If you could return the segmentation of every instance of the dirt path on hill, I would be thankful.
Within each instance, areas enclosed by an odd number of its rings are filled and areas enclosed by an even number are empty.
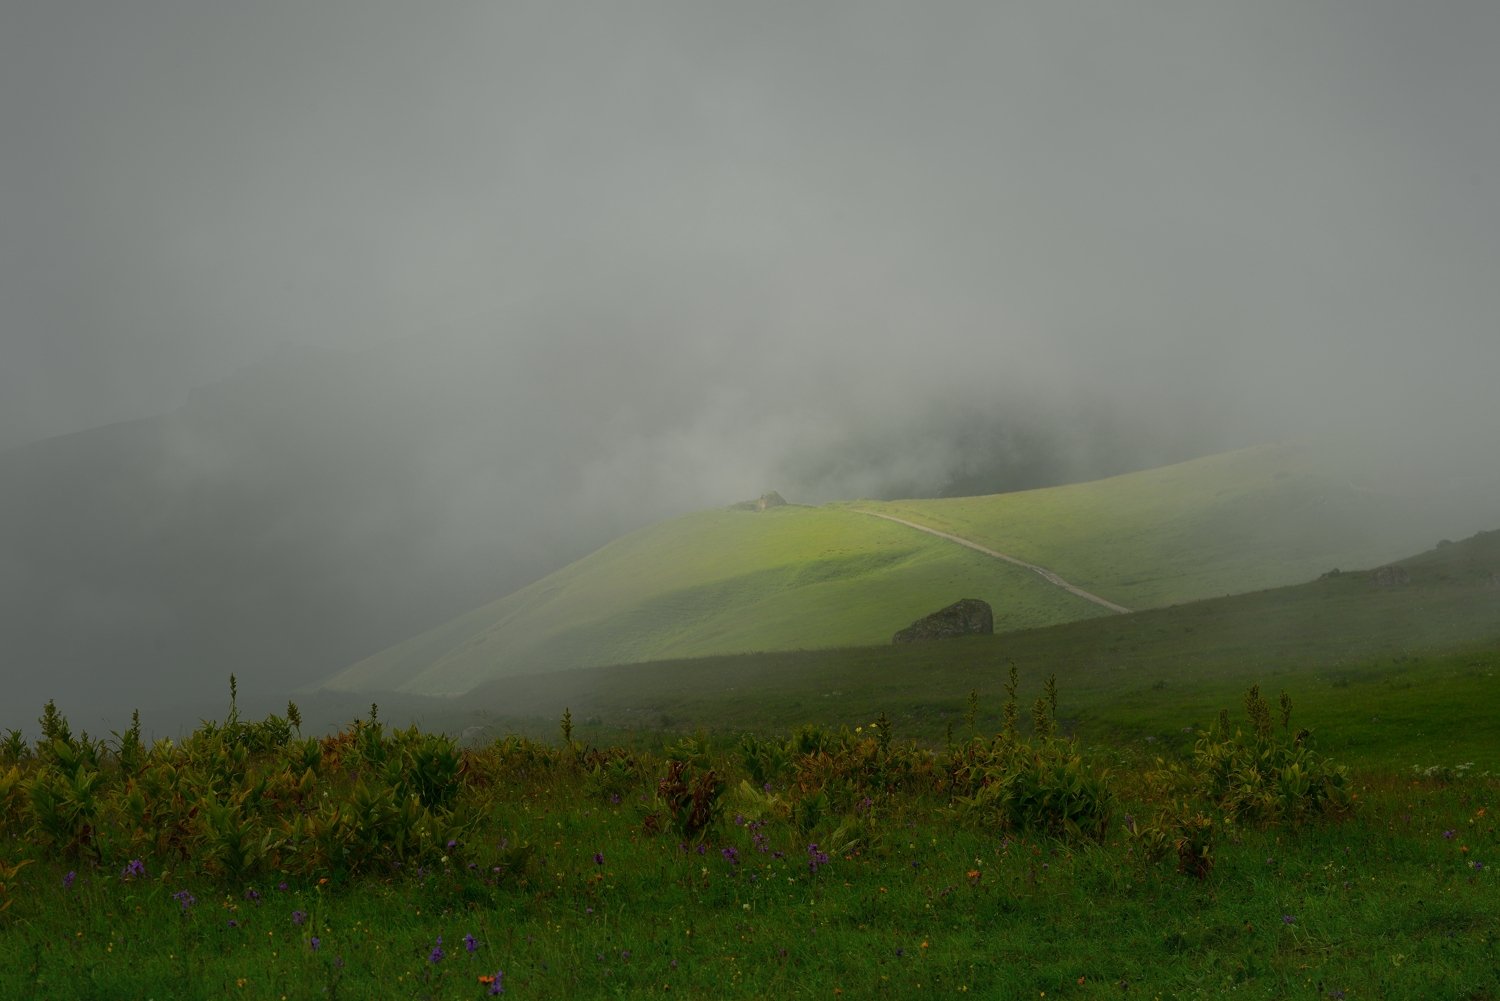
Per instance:
[[[888,514],[856,508],[851,508],[857,512],[894,522],[925,533],[939,537],[1036,573],[1050,583],[1079,597],[1118,613],[1129,613],[1131,610],[1070,583],[1050,569],[1029,563],[1009,555],[985,547],[970,540]]]

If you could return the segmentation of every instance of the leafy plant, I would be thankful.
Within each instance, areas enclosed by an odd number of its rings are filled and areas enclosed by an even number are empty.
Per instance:
[[[742,735],[739,744],[740,760],[745,771],[756,784],[762,786],[780,780],[789,768],[792,756],[789,742],[773,738],[762,738],[749,733]]]
[[[1107,771],[1086,760],[1073,741],[1057,736],[1055,677],[1048,677],[1043,695],[1032,704],[1033,735],[1029,740],[1017,733],[1017,684],[1013,666],[1003,716],[1005,729],[989,741],[974,739],[949,751],[947,769],[955,804],[961,815],[1012,829],[1033,831],[1066,840],[1103,839],[1115,806]]]
[[[1319,818],[1345,816],[1354,804],[1346,770],[1313,751],[1309,731],[1290,732],[1291,700],[1284,692],[1280,698],[1280,732],[1274,724],[1269,703],[1262,697],[1258,686],[1251,686],[1245,697],[1245,709],[1251,729],[1230,729],[1227,712],[1221,712],[1217,723],[1200,735],[1193,752],[1193,777],[1206,799],[1233,822],[1267,825],[1283,823],[1295,826]]]
[[[9,897],[10,881],[15,879],[21,869],[30,864],[33,860],[23,859],[15,863],[0,862],[0,913],[4,913],[9,908],[13,902]]]
[[[717,772],[711,769],[703,770],[695,768],[687,761],[673,758],[667,762],[667,774],[657,782],[656,801],[665,813],[667,824],[681,837],[687,840],[699,840],[718,822],[722,809],[720,798],[725,786]],[[655,826],[652,820],[658,814],[652,814],[648,821],[648,826]]]

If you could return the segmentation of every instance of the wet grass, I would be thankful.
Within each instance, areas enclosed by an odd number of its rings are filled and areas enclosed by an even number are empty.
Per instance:
[[[699,845],[644,831],[653,773],[614,800],[591,791],[580,774],[562,769],[493,786],[485,824],[431,866],[348,879],[208,880],[184,864],[127,878],[116,865],[49,862],[23,869],[0,927],[0,994],[8,998],[480,998],[491,989],[481,978],[499,974],[507,997],[858,997],[1115,998],[1119,997],[1492,998],[1500,994],[1496,913],[1496,781],[1474,777],[1448,782],[1367,770],[1356,781],[1363,807],[1352,821],[1296,830],[1244,830],[1217,847],[1214,871],[1203,881],[1138,857],[1117,826],[1101,845],[1073,845],[962,823],[938,801],[896,797],[883,805],[876,835],[810,867],[809,844],[831,832],[804,833],[776,820],[756,830],[750,802],[730,796],[725,818]],[[493,873],[501,845],[535,845],[537,855],[521,872]]]

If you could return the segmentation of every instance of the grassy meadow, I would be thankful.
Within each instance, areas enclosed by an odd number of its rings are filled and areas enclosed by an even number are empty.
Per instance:
[[[853,728],[803,727],[785,737],[667,737],[657,750],[592,747],[573,731],[544,743],[515,738],[463,750],[444,738],[364,720],[322,739],[302,739],[284,718],[206,726],[174,746],[140,747],[127,733],[99,748],[57,729],[33,748],[7,744],[0,934],[0,995],[9,998],[319,998],[838,997],[1114,998],[1119,997],[1492,998],[1500,996],[1496,747],[1491,734],[1449,745],[1488,752],[1472,763],[1429,754],[1413,769],[1372,734],[1333,765],[1298,727],[1337,737],[1325,708],[1261,704],[1262,726],[1236,704],[1228,731],[1208,723],[1179,749],[1076,742],[1057,735],[1044,690],[1023,680],[1018,700],[982,698],[968,707],[950,743],[919,748],[881,716]],[[1434,727],[1459,726],[1471,694],[1429,678],[1421,711]]]

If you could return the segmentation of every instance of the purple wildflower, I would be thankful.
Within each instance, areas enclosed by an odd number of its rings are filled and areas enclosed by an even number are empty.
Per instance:
[[[254,903],[259,903],[261,899],[259,892],[253,888],[247,888],[244,894],[244,899],[249,902]]]
[[[493,976],[488,992],[488,996],[497,996],[504,993],[503,982],[503,970],[497,970]]]
[[[429,962],[436,964],[440,962],[444,959],[446,954],[442,948],[442,937],[438,936],[435,945],[429,954]]]
[[[65,889],[70,889],[73,885],[76,879],[76,872],[71,870],[62,877],[62,884]]]
[[[1472,864],[1472,868],[1476,871],[1482,871],[1484,868],[1484,863],[1478,860],[1474,860]]]
[[[188,912],[191,908],[197,902],[195,897],[187,890],[181,890],[173,894],[173,899],[179,903],[183,913]]]
[[[320,938],[314,935],[310,937],[309,942],[310,949],[313,951],[319,950],[321,943]]]
[[[1444,839],[1451,840],[1455,838],[1456,834],[1456,830],[1450,829],[1444,831],[1443,834]]]
[[[458,846],[458,842],[454,839],[447,840],[446,846],[447,850],[451,852]]]
[[[596,852],[592,858],[597,866],[602,866],[604,863],[604,856],[602,852]]]
[[[146,869],[143,861],[139,859],[133,859],[126,865],[122,871],[122,878],[142,878],[146,876]]]
[[[282,892],[286,892],[288,889],[288,885],[286,881],[279,882],[277,887],[278,891]]]
[[[473,934],[471,933],[465,935],[463,940],[466,951],[471,954],[477,951],[479,946],[479,942]]]
[[[721,856],[732,865],[738,865],[740,861],[738,853],[736,848],[731,846],[721,849]]]
[[[821,850],[818,844],[812,843],[807,846],[808,864],[810,873],[816,874],[820,867],[829,863],[830,859],[829,855]]]
[[[304,924],[307,918],[307,914],[301,910],[294,910],[291,915],[291,919],[294,924],[300,926]]]
[[[1295,924],[1295,917],[1290,914],[1284,914],[1281,919],[1285,925],[1291,925]]]

